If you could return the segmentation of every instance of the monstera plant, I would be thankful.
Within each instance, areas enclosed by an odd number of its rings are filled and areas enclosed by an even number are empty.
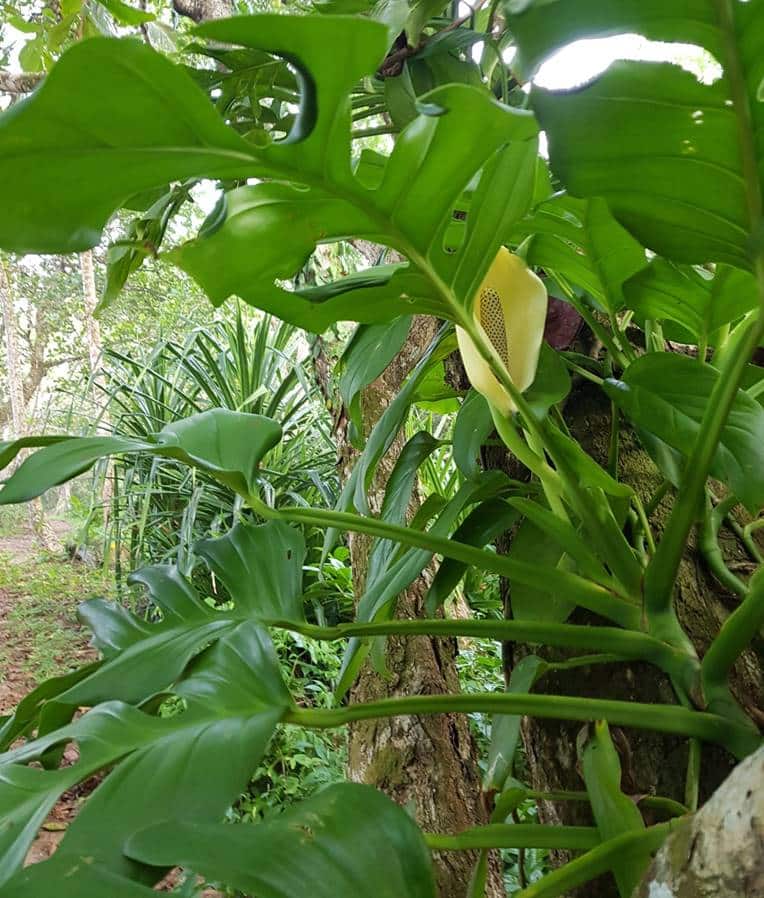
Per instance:
[[[423,8],[357,14],[257,15],[204,23],[192,49],[215,57],[219,72],[187,70],[136,41],[93,37],[65,52],[36,93],[0,117],[0,162],[4,176],[0,245],[16,252],[75,252],[94,246],[116,209],[135,209],[144,223],[177,183],[212,177],[225,191],[196,237],[158,254],[194,277],[216,305],[233,296],[314,333],[345,319],[373,326],[414,314],[436,316],[444,325],[370,435],[334,511],[265,501],[258,466],[281,437],[277,421],[214,409],[140,440],[49,435],[0,445],[1,464],[36,446],[0,489],[0,503],[28,501],[112,454],[153,453],[203,470],[242,497],[242,519],[228,534],[195,547],[228,592],[224,603],[199,594],[172,566],[137,571],[156,607],[150,622],[96,599],[83,608],[103,660],[37,688],[3,724],[0,763],[0,896],[75,895],[79,898],[144,895],[176,864],[254,896],[434,896],[428,851],[482,850],[470,894],[485,890],[487,851],[500,847],[566,849],[578,857],[519,892],[525,898],[560,895],[610,871],[619,895],[630,896],[656,849],[697,803],[700,759],[710,744],[741,760],[761,745],[756,719],[729,689],[730,671],[764,623],[764,578],[729,571],[716,542],[723,519],[738,504],[755,516],[764,503],[762,377],[751,360],[764,335],[763,83],[764,7],[756,1],[506,0],[504,10],[517,80],[532,79],[545,58],[578,39],[637,32],[653,40],[695,44],[717,58],[723,74],[710,85],[670,63],[617,63],[590,85],[560,94],[536,88],[514,104],[494,78],[453,79],[412,95],[389,152],[361,146],[354,122],[402,28],[420,38]],[[359,720],[449,711],[495,714],[485,787],[494,800],[491,824],[461,833],[422,833],[403,810],[367,786],[337,785],[261,826],[233,827],[219,822],[242,790],[277,726],[339,727]],[[268,633],[275,628],[348,643],[338,696],[345,696],[367,654],[387,635],[471,635],[568,651],[567,666],[641,662],[673,686],[673,704],[532,692],[556,662],[530,654],[516,667],[506,693],[412,696],[319,708],[297,707],[284,686]],[[370,513],[368,486],[423,383],[456,347],[455,326],[472,386],[457,417],[452,450],[464,477],[456,495],[405,523],[416,470],[436,448],[425,434],[409,440],[389,478],[382,514]],[[595,827],[507,823],[529,791],[511,776],[521,717],[590,723],[579,761],[587,792],[560,798],[589,802]],[[374,538],[356,622],[328,628],[306,621],[301,607],[302,527],[324,527],[329,547],[342,531]],[[690,745],[685,804],[653,795],[668,821],[647,823],[623,785],[622,762],[610,729],[615,726],[671,734]],[[740,600],[700,657],[677,608],[676,579],[693,527],[700,520],[708,558]],[[600,466],[568,431],[559,411],[571,388],[570,370],[594,384],[613,406],[609,466]],[[319,244],[348,238],[381,243],[402,258],[323,285],[288,284]],[[438,611],[468,569],[499,574],[517,590],[516,614],[507,620],[443,620]],[[50,860],[22,870],[25,852],[60,793],[103,769],[108,771]],[[534,268],[578,311],[603,350],[594,358],[541,345],[547,291]],[[666,480],[653,504],[622,478],[618,463],[621,413]],[[442,560],[428,593],[429,619],[394,620],[396,598],[435,558]],[[493,429],[528,473],[523,481],[477,467],[478,448]],[[518,522],[531,523],[545,552],[498,554],[489,543]],[[118,257],[123,275],[141,263],[145,247],[130,245]],[[650,519],[656,503],[673,489],[674,504],[660,528]],[[537,151],[540,128],[548,134],[551,173]],[[80,753],[74,766],[61,765],[62,748],[73,741]],[[482,38],[492,41],[495,3]],[[739,528],[754,557],[753,531]]]

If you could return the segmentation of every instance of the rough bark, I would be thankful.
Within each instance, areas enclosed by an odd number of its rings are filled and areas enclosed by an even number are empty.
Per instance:
[[[190,18],[197,23],[212,19],[223,18],[234,14],[234,4],[229,0],[173,0],[173,8],[179,15]]]
[[[481,798],[476,749],[465,716],[456,714],[424,717],[405,717],[354,724],[349,736],[349,779],[374,784],[402,805],[411,807],[419,824],[427,831],[456,832],[487,821],[487,810]],[[460,691],[455,661],[457,648],[454,640],[421,638],[388,640],[385,658],[390,677],[382,677],[367,663],[351,693],[354,702],[367,702],[398,695],[420,695],[450,693]],[[365,427],[370,429],[401,386],[403,379],[434,336],[437,323],[425,317],[416,319],[405,348],[382,377],[363,392],[362,405]],[[475,853],[443,853],[435,859],[440,898],[464,898],[477,857]],[[397,615],[406,618],[421,616],[430,576],[428,571],[398,598]],[[398,439],[380,466],[370,491],[371,510],[379,511],[385,485],[402,445],[402,439]],[[357,594],[361,595],[371,541],[361,534],[351,538],[351,557]],[[504,896],[498,872],[494,867],[488,896]]]
[[[40,82],[44,76],[42,73],[23,73],[23,74],[0,71],[0,93],[5,93],[13,95],[20,95],[28,93],[34,90]]]
[[[348,775],[351,780],[375,785],[403,806],[409,807],[420,825],[427,831],[456,832],[488,821],[488,813],[481,794],[476,748],[466,718],[460,714],[421,717],[408,717],[357,723],[350,729]],[[398,695],[439,694],[459,691],[455,640],[420,638],[387,640],[385,659],[389,677],[381,676],[367,663],[352,691],[353,702],[366,702]],[[363,429],[368,434],[432,339],[439,325],[432,318],[417,317],[402,351],[380,378],[362,392]],[[435,869],[440,898],[464,898],[478,856],[474,853],[445,853],[435,857]],[[404,443],[400,435],[381,462],[368,494],[372,511],[379,511],[387,480]],[[423,604],[431,572],[427,572],[398,598],[397,616],[407,618],[422,616]],[[350,538],[351,560],[357,597],[362,594],[371,541],[361,534]],[[338,429],[338,448],[344,476],[351,470],[357,454],[346,438],[342,421]],[[487,898],[505,898],[497,859],[492,859]],[[358,240],[356,247],[372,261],[378,256],[379,247]],[[415,513],[416,496],[409,511]]]
[[[616,733],[623,772],[622,789],[632,795],[658,794],[684,801],[688,750],[688,741],[642,730],[625,729]],[[550,674],[537,686],[537,691],[643,702],[675,703],[676,699],[668,679],[648,664],[621,664],[584,667],[573,677],[568,674]],[[575,747],[580,725],[526,719],[522,728],[529,777],[535,790],[583,789]],[[677,608],[682,625],[702,656],[736,600],[710,577],[692,542],[681,565],[677,594]],[[573,392],[565,413],[571,431],[587,452],[601,462],[606,458],[610,419],[609,405],[598,389],[586,383]],[[658,487],[662,479],[628,430],[622,435],[620,478],[634,487],[646,501]],[[745,707],[756,708],[762,701],[762,673],[760,659],[750,650],[737,663],[732,684],[734,692]],[[734,759],[717,746],[703,745],[699,802],[704,802],[734,768]],[[586,804],[542,802],[539,816],[546,823],[584,825],[592,823]],[[573,893],[578,898],[618,898],[612,877],[604,877]],[[652,517],[659,533],[672,501],[667,497]],[[592,615],[576,611],[571,622],[597,623]],[[516,651],[518,657],[529,650],[519,646]],[[561,653],[545,652],[548,657],[561,657]]]
[[[615,730],[623,771],[622,789],[632,795],[658,794],[684,801],[688,750],[687,740],[636,730]],[[676,699],[669,680],[648,664],[612,664],[579,669],[573,677],[569,672],[548,674],[534,690],[540,692],[645,702],[675,703]],[[543,791],[584,789],[575,744],[581,725],[525,718],[522,729],[527,780],[533,789]],[[680,621],[702,656],[737,598],[726,591],[708,572],[694,544],[690,545],[682,564],[677,590],[677,607]],[[586,451],[600,463],[607,461],[610,427],[610,404],[599,389],[586,382],[576,386],[566,405],[565,416],[570,430]],[[621,435],[620,478],[634,487],[645,501],[660,487],[661,477],[628,429]],[[753,710],[761,706],[763,680],[760,656],[749,650],[735,666],[732,688],[744,707]],[[720,748],[705,745],[702,751],[700,802],[704,802],[734,768],[734,760]],[[593,821],[585,802],[540,802],[539,815],[541,822],[562,825],[591,825]],[[518,480],[527,475],[507,451],[494,448],[483,452],[483,466],[503,469]],[[567,898],[618,898],[613,878],[607,876],[570,893]],[[532,651],[554,660],[564,658],[565,653],[518,645],[505,645],[504,656],[507,677],[516,661]],[[744,556],[733,534],[722,532],[725,551],[744,564]],[[672,505],[669,495],[657,509],[652,520],[658,532]],[[450,377],[455,386],[467,386],[459,358],[452,361]],[[578,611],[570,618],[572,623],[602,624],[590,613]],[[504,584],[507,617],[512,617],[511,588]],[[510,533],[497,545],[498,551],[507,551],[512,540]],[[563,852],[553,854],[553,862],[562,863],[570,858]]]
[[[671,835],[657,855],[634,898],[760,898],[764,893],[764,747],[741,763],[701,810]]]

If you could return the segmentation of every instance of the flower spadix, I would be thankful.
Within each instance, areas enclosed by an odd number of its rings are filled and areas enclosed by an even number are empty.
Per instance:
[[[484,334],[496,352],[515,386],[521,393],[532,384],[535,377],[546,320],[548,297],[544,284],[528,267],[522,258],[501,247],[475,297],[473,312],[476,329]],[[500,383],[466,331],[457,326],[456,331],[459,349],[470,383],[480,393],[499,411],[506,415],[515,410],[515,405],[504,387]]]

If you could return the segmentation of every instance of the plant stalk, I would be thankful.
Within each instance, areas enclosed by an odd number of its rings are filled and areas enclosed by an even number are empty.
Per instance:
[[[357,721],[400,716],[416,716],[457,712],[532,716],[541,718],[590,722],[605,720],[612,724],[692,737],[722,745],[738,758],[743,758],[758,748],[761,739],[754,728],[718,715],[689,710],[680,706],[550,695],[495,693],[480,694],[429,695],[400,697],[330,709],[312,709],[294,708],[286,711],[283,721],[315,729],[337,728]]]
[[[413,619],[372,622],[357,622],[326,627],[291,621],[268,621],[265,625],[301,634],[309,638],[323,641],[395,635],[414,636],[472,637],[507,642],[519,642],[582,650],[601,650],[627,659],[649,661],[666,672],[674,672],[688,665],[697,665],[695,661],[671,646],[643,633],[611,627],[599,627],[515,620],[473,620]]]
[[[598,846],[601,841],[596,827],[543,825],[537,824],[489,824],[483,826],[475,827],[455,835],[445,834],[425,834],[425,839],[430,849],[440,851],[471,851],[479,849],[519,849],[523,848],[554,849],[586,851]]]
[[[483,570],[491,571],[516,581],[532,586],[538,586],[539,571],[537,566],[531,563],[521,562],[447,538],[435,536],[423,531],[391,524],[372,517],[323,509],[287,507],[276,510],[265,505],[258,497],[250,496],[248,501],[253,510],[265,518],[275,518],[369,535],[394,541],[460,561]],[[601,615],[627,629],[640,630],[641,616],[639,608],[618,594],[570,572],[549,568],[543,574],[548,588],[557,590],[582,607]]]

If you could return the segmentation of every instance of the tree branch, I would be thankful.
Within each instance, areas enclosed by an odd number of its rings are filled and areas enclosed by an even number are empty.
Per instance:
[[[173,9],[180,15],[190,18],[197,23],[214,19],[224,18],[233,14],[234,10],[232,0],[173,0]]]
[[[17,95],[29,93],[34,90],[44,77],[44,73],[33,73],[15,74],[0,70],[0,93],[4,93]]]

